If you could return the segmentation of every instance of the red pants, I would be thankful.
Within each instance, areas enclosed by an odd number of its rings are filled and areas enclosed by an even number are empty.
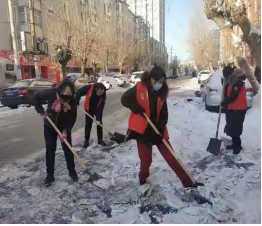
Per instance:
[[[179,163],[173,156],[165,145],[166,144],[162,143],[157,145],[157,147],[160,152],[166,161],[173,170],[177,175],[181,181],[184,187],[192,187],[194,183]],[[148,178],[149,176],[149,169],[152,162],[152,146],[148,144],[137,142],[138,148],[139,157],[141,162],[140,169],[139,178],[140,180],[144,180]]]

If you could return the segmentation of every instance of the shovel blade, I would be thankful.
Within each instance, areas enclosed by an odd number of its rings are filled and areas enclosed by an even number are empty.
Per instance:
[[[222,142],[221,140],[215,138],[211,138],[209,144],[207,148],[208,149],[206,150],[214,155],[219,155]]]
[[[117,142],[118,144],[121,143],[125,142],[126,136],[120,133],[115,132],[112,136],[111,139],[113,141]]]

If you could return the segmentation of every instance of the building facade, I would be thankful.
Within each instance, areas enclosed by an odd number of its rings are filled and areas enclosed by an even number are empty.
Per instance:
[[[92,69],[92,60],[98,61],[98,65],[101,70],[105,70],[105,68],[115,69],[119,67],[118,63],[114,55],[110,50],[116,48],[115,42],[120,39],[124,41],[132,42],[136,44],[136,54],[142,57],[146,55],[145,41],[146,37],[149,32],[145,20],[135,15],[133,11],[129,8],[127,2],[123,0],[75,0],[73,10],[72,5],[68,0],[32,0],[33,4],[35,31],[37,39],[37,46],[49,55],[45,57],[43,55],[39,61],[41,77],[54,79],[57,65],[53,61],[54,52],[53,43],[50,42],[50,37],[47,31],[47,27],[51,25],[47,23],[47,19],[52,18],[54,23],[57,19],[58,9],[64,8],[64,13],[69,15],[73,13],[83,19],[88,18],[88,26],[93,27],[100,27],[101,34],[99,38],[103,45],[98,46],[95,56],[92,51],[88,57],[87,67]],[[20,55],[20,60],[22,75],[23,79],[36,77],[34,57],[29,54],[26,55],[21,53],[29,50],[33,51],[33,42],[31,33],[32,29],[32,24],[30,21],[30,14],[29,1],[12,0],[13,8],[15,32],[15,37]],[[0,0],[0,20],[7,23],[0,23],[0,63],[10,65],[14,65],[14,50],[12,44],[12,38],[9,20],[8,5],[8,0]],[[67,72],[80,72],[80,64],[74,59],[69,61],[67,68]],[[10,70],[8,74],[15,74],[15,72]],[[13,68],[7,65],[7,68],[11,69]]]

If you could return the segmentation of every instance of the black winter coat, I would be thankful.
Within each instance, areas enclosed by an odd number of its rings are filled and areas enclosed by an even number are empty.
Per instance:
[[[96,85],[94,85],[94,88],[92,94],[90,98],[89,112],[91,112],[97,114],[103,114],[103,112],[105,104],[105,96],[107,94],[104,94],[104,96],[101,97],[102,99],[102,100],[98,108],[97,108],[100,98],[100,97],[98,97],[96,93]],[[76,94],[76,100],[78,106],[81,98],[81,97],[86,95],[91,87],[91,85],[87,85],[78,90]]]
[[[158,122],[157,119],[157,103],[159,95],[159,92],[154,91],[151,87],[147,86],[149,98],[150,110],[150,119],[162,134],[163,134],[166,125],[168,120],[168,113],[167,102],[165,101],[163,105],[160,114]],[[136,96],[136,86],[134,86],[134,87],[126,91],[123,95],[121,99],[122,105],[130,109],[133,113],[143,113],[144,109],[137,103]],[[144,134],[142,135],[139,134],[134,131],[130,131],[130,135],[129,135],[131,139],[135,139],[141,142],[146,143],[150,143],[153,145],[160,143],[159,137],[157,135],[150,125],[148,124]]]
[[[47,114],[60,130],[65,130],[69,132],[71,131],[76,121],[77,115],[77,108],[76,101],[74,97],[74,87],[70,81],[66,80],[65,80],[60,83],[59,88],[55,88],[41,91],[37,92],[34,98],[35,104],[35,108],[38,113],[45,113],[45,111],[42,105],[43,102],[47,101],[48,103],[47,109],[46,112]],[[71,111],[70,109],[67,113],[62,110],[58,113],[52,110],[52,107],[55,102],[57,98],[57,93],[60,97],[62,89],[65,84],[69,84],[73,92],[73,97],[68,103],[71,107]],[[46,120],[44,122],[46,126],[50,126],[51,127],[50,123]]]

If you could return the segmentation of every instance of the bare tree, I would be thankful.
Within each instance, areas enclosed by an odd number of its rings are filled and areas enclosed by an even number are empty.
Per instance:
[[[47,12],[49,11],[47,2],[45,2],[45,9],[43,13],[43,21],[44,19],[43,28],[43,32],[44,36],[48,39],[49,46],[51,46],[51,55],[55,61],[55,62],[59,64],[63,78],[65,78],[66,74],[66,66],[69,61],[72,57],[72,52],[70,48],[70,42],[74,37],[77,27],[76,19],[76,15],[78,15],[75,1],[55,1],[55,3],[52,2],[54,9],[52,13]]]
[[[247,7],[245,4],[244,0],[204,0],[205,4],[205,11],[208,18],[213,20],[218,26],[222,30],[229,30],[233,33],[233,27],[237,25],[239,26],[243,34],[242,41],[248,44],[251,53],[255,58],[257,63],[261,68],[261,28],[256,27],[251,22],[247,15]],[[233,51],[235,55],[237,51]]]
[[[97,19],[98,23],[97,24],[93,24],[88,6],[89,5],[83,4],[79,10],[78,14],[79,16],[75,15],[75,19],[77,26],[72,43],[73,57],[79,62],[81,62],[81,72],[82,78],[85,74],[85,69],[89,58],[92,53],[92,58],[95,58],[94,55],[98,54],[99,50],[99,46],[101,33],[101,26],[99,18]]]
[[[193,14],[191,18],[189,26],[190,28],[190,37],[189,41],[190,45],[190,53],[195,57],[196,65],[200,68],[207,68],[209,67],[211,71],[214,65],[218,64],[219,56],[219,32],[213,24],[208,21],[204,12],[197,3],[194,8]]]

